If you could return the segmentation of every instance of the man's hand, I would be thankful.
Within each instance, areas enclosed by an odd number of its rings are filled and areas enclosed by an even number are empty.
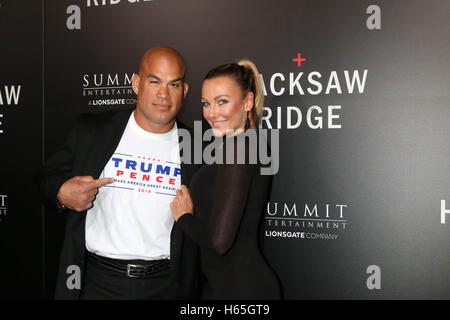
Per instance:
[[[180,190],[179,188],[176,192],[177,195],[171,203],[170,206],[175,221],[178,221],[179,217],[187,213],[193,214],[193,203],[190,195],[189,190],[185,185],[181,185]]]
[[[70,209],[80,212],[92,208],[93,204],[99,188],[105,185],[110,184],[114,182],[114,178],[102,178],[97,180],[90,176],[75,176],[64,183],[61,187],[57,195],[58,200],[61,204]]]

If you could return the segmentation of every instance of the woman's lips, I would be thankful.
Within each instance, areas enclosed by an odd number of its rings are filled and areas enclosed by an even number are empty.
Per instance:
[[[213,128],[214,127],[220,127],[224,125],[226,121],[212,121]]]

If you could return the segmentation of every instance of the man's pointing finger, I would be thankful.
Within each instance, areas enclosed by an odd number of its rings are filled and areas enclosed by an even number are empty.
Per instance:
[[[106,185],[113,183],[114,183],[115,180],[112,178],[102,178],[95,180],[96,186],[98,188],[99,188]]]

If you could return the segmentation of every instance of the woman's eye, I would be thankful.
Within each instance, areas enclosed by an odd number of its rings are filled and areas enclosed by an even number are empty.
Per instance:
[[[203,102],[201,103],[202,107],[208,107],[209,106],[208,102]]]
[[[223,99],[222,99],[217,102],[219,102],[219,106],[220,105],[228,103],[228,101]]]

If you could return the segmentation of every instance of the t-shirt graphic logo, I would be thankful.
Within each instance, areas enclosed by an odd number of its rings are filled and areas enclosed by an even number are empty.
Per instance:
[[[151,193],[174,196],[176,195],[177,183],[181,175],[181,170],[180,165],[181,164],[148,156],[114,153],[110,161],[110,167],[114,170],[110,176],[115,179],[115,183],[107,186],[108,187],[127,189],[139,192]]]

